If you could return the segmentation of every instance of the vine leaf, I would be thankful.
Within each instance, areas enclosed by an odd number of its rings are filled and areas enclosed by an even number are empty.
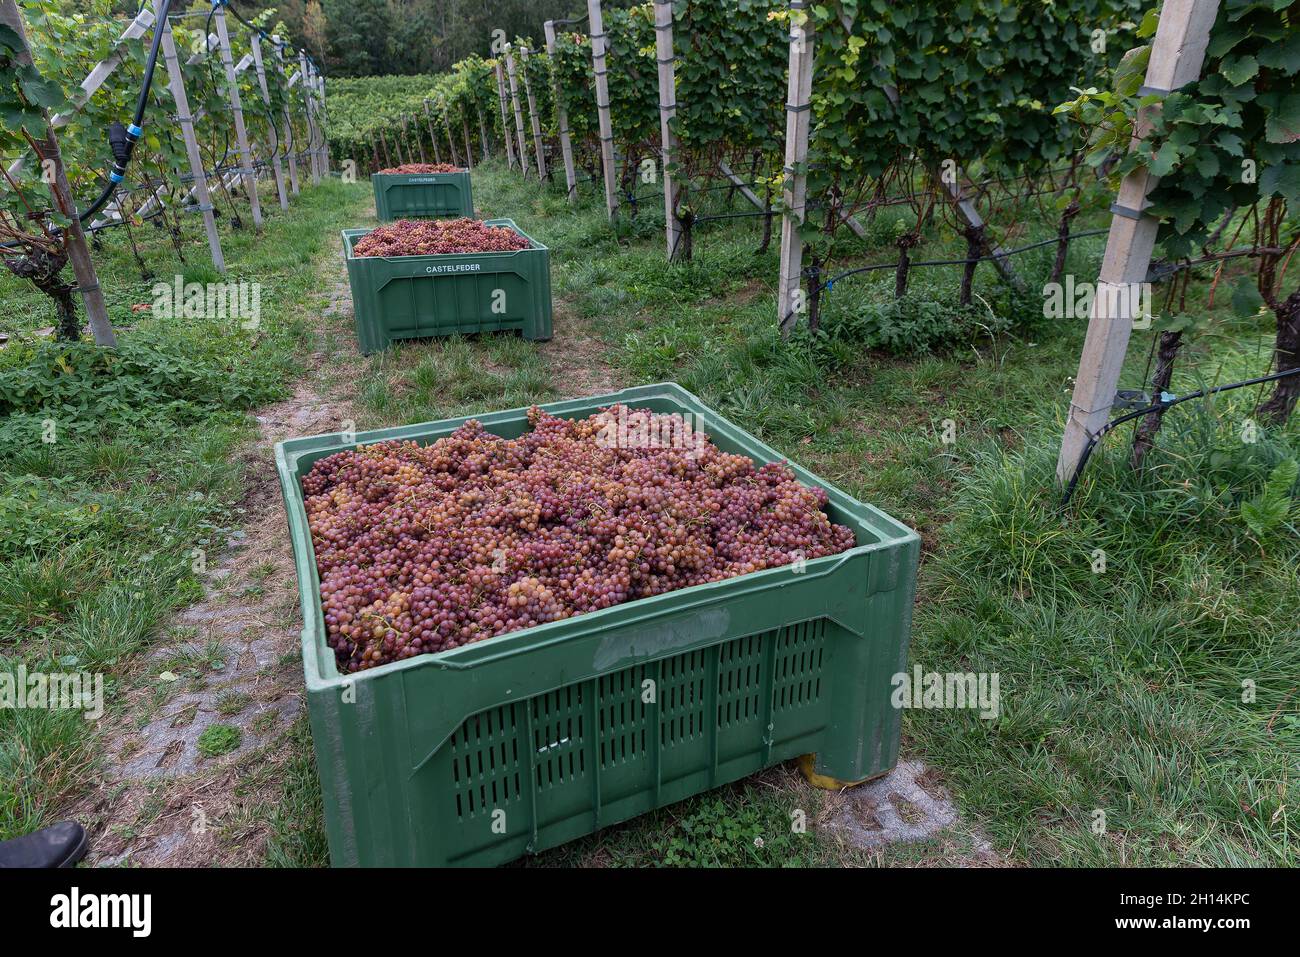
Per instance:
[[[53,110],[66,105],[66,101],[60,85],[55,81],[45,78],[33,67],[27,67],[19,71],[18,84],[24,96],[35,106]]]
[[[1286,94],[1274,93],[1260,96],[1259,100],[1268,114],[1266,125],[1266,138],[1268,142],[1282,144],[1300,141],[1300,94]]]
[[[1234,287],[1231,298],[1231,303],[1234,311],[1243,316],[1256,314],[1263,304],[1263,300],[1258,290],[1254,276],[1243,276]]]
[[[1267,167],[1260,173],[1259,182],[1261,192],[1266,195],[1276,193],[1282,196],[1290,203],[1300,205],[1300,165],[1292,164],[1281,164]]]
[[[1234,86],[1239,86],[1254,78],[1259,73],[1259,64],[1254,56],[1246,55],[1226,60],[1222,65],[1222,75]]]

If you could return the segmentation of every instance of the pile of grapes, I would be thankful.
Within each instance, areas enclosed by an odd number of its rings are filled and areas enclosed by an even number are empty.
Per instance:
[[[453,173],[464,172],[463,168],[443,163],[432,164],[424,163],[408,163],[385,169],[379,170],[378,174],[424,174]]]
[[[842,552],[855,544],[852,530],[828,520],[825,491],[800,484],[786,464],[755,465],[749,458],[722,452],[700,431],[689,441],[635,448],[631,436],[684,434],[682,419],[616,406],[582,420],[561,420],[535,407],[527,414],[533,430],[514,440],[497,437],[472,420],[428,446],[392,441],[341,452],[319,460],[301,482],[316,556],[328,639],[342,671],[353,672],[425,653],[438,652],[543,623],[690,586]]]
[[[377,227],[356,243],[353,250],[355,257],[391,257],[522,250],[530,247],[530,242],[509,228],[489,226],[481,221],[469,218],[437,220],[400,220],[388,225]]]

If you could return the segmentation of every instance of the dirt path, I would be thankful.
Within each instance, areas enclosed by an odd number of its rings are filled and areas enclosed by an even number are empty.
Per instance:
[[[134,663],[123,685],[126,703],[104,719],[101,765],[93,788],[69,809],[91,832],[89,863],[113,866],[202,866],[254,864],[262,860],[272,821],[267,809],[277,805],[283,766],[293,755],[289,734],[303,707],[299,634],[301,623],[292,555],[273,457],[273,444],[285,438],[339,430],[354,415],[347,397],[331,390],[329,382],[348,381],[339,366],[363,366],[351,343],[351,298],[335,251],[319,264],[321,295],[310,310],[320,316],[318,351],[307,357],[308,373],[296,384],[293,396],[257,413],[258,438],[241,453],[246,467],[243,527],[200,575],[208,597],[177,614],[156,645]]]
[[[609,347],[600,340],[589,320],[582,319],[568,302],[557,301],[554,310],[554,339],[539,346],[539,350],[546,364],[554,387],[562,397],[568,398],[602,394],[619,390],[629,384],[624,374],[609,364]]]

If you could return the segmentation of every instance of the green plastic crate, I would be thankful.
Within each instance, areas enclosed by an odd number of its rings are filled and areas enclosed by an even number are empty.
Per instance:
[[[367,354],[384,349],[395,340],[511,330],[520,330],[528,340],[550,340],[553,331],[549,249],[527,235],[510,218],[487,221],[487,225],[507,227],[529,241],[531,248],[514,251],[395,257],[355,257],[352,248],[370,229],[342,230],[344,252],[353,303],[355,327],[360,350]]]
[[[371,179],[375,198],[376,216],[383,222],[406,218],[453,218],[474,216],[470,175],[467,170],[453,173],[416,174],[372,174]]]
[[[343,677],[326,642],[319,583],[299,481],[316,460],[346,448],[392,439],[433,442],[466,421],[460,418],[354,435],[349,443],[337,434],[289,440],[275,446],[305,616],[302,643],[308,702],[333,865],[494,865],[554,846],[756,772],[781,761],[813,753],[815,773],[843,781],[860,781],[887,771],[897,762],[901,713],[890,704],[892,675],[905,671],[919,550],[915,532],[794,465],[801,481],[827,489],[830,518],[855,530],[857,545],[845,553],[656,596]],[[723,419],[674,383],[545,405],[561,417],[583,417],[614,402],[661,412],[692,413],[720,448],[766,464],[784,457]],[[514,438],[528,430],[525,408],[476,417],[494,434]],[[654,701],[645,702],[646,681],[654,681]]]

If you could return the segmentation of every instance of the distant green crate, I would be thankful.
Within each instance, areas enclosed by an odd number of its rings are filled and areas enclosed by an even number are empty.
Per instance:
[[[358,345],[364,354],[382,350],[396,340],[512,330],[520,330],[528,340],[550,340],[552,333],[552,304],[548,249],[521,231],[511,219],[488,220],[488,225],[509,228],[530,242],[530,248],[516,251],[393,257],[356,257],[352,247],[371,229],[349,229],[342,232]]]
[[[467,170],[453,173],[415,174],[372,174],[371,180],[374,191],[377,217],[383,222],[406,218],[453,218],[474,216],[470,174]]]
[[[289,521],[305,624],[301,648],[330,852],[333,865],[493,865],[551,847],[729,782],[784,760],[815,753],[811,769],[821,777],[854,783],[887,771],[897,760],[901,713],[891,704],[892,676],[905,671],[920,542],[915,532],[794,465],[800,481],[826,489],[830,519],[853,528],[858,544],[845,553],[646,598],[442,652],[410,658],[351,675],[340,675],[326,633],[301,481],[315,461],[343,449],[391,439],[432,443],[466,420],[453,419],[349,436],[336,434],[289,440],[276,445],[276,460]],[[676,384],[660,384],[544,406],[559,417],[584,417],[615,402],[659,412],[691,413],[721,449],[767,463],[784,457],[711,411]],[[514,438],[529,430],[525,409],[476,416],[491,433]]]

